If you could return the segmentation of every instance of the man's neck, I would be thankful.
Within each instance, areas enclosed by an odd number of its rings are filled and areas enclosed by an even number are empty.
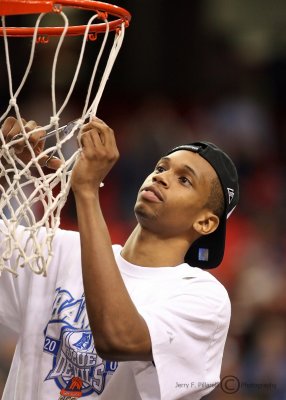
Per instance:
[[[155,234],[149,231],[147,231],[138,224],[130,235],[125,244],[121,253],[122,257],[127,261],[133,264],[145,267],[164,267],[176,266],[184,262],[184,256],[188,249],[189,243],[181,239],[175,238],[164,239],[160,238]]]

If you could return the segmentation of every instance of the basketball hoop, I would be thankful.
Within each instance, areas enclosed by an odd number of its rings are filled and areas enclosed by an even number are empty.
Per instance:
[[[120,7],[111,4],[90,0],[17,0],[1,0],[0,7],[0,15],[8,15],[42,13],[52,12],[57,13],[62,12],[63,7],[69,7],[98,12],[98,18],[104,19],[108,16],[118,17],[117,19],[108,22],[108,28],[110,32],[119,29],[124,23],[127,27],[132,16],[128,11]],[[7,36],[22,37],[29,37],[33,36],[35,29],[34,27],[29,28],[25,27],[5,27],[5,33]],[[60,36],[63,31],[64,27],[43,27],[38,29],[38,34],[46,36]],[[84,35],[86,29],[86,25],[68,27],[65,36],[77,36]],[[94,24],[89,27],[89,33],[102,33],[106,31],[106,24]],[[4,30],[3,27],[0,31],[0,35],[4,36]]]
[[[52,242],[56,231],[60,223],[60,214],[69,193],[72,168],[81,150],[81,147],[67,156],[63,148],[74,139],[82,125],[96,114],[99,102],[124,38],[125,29],[128,25],[131,18],[130,13],[124,9],[110,4],[89,0],[0,0],[0,12],[2,23],[0,34],[3,38],[8,80],[9,102],[5,111],[0,117],[0,124],[13,112],[21,127],[22,137],[18,135],[7,141],[0,128],[0,220],[0,232],[2,251],[0,262],[0,273],[5,270],[17,275],[18,267],[28,266],[37,274],[45,275],[53,254]],[[38,43],[49,43],[48,36],[57,37],[51,71],[51,103],[52,113],[43,127],[27,131],[24,126],[18,101],[28,78],[32,77],[32,68]],[[86,97],[80,115],[75,115],[72,122],[64,126],[60,126],[60,120],[69,103],[82,67],[88,39],[95,41],[98,33],[103,35],[89,80]],[[67,93],[60,105],[57,104],[56,88],[58,59],[66,36],[79,36],[83,37],[74,73]],[[10,37],[31,37],[28,63],[19,85],[15,90],[12,74],[9,44]],[[46,139],[55,138],[55,143],[44,149],[41,155],[36,154],[30,142],[30,137],[40,129],[47,130]],[[38,14],[34,27],[8,27],[6,17],[20,14]],[[83,24],[70,26],[66,11],[71,8],[94,12]],[[57,170],[48,173],[40,162],[42,155],[52,158],[55,154],[62,162],[62,166]],[[19,140],[24,140],[25,145],[30,154],[30,161],[25,164],[18,158],[14,148]],[[62,18],[63,26],[40,26],[46,14],[56,14]],[[115,35],[107,56],[105,51],[111,32]],[[41,216],[34,210],[38,207],[43,210]],[[102,72],[98,78],[98,69],[100,64]],[[95,83],[97,88],[92,99]],[[56,194],[54,188],[59,188]],[[106,55],[106,62],[102,55]],[[101,67],[104,61],[105,67]]]

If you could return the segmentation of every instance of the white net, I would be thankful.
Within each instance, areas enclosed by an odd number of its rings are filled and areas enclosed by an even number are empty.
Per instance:
[[[42,19],[46,14],[40,14],[37,18],[34,34],[31,42],[28,62],[19,85],[15,90],[12,75],[9,48],[9,39],[5,33],[5,17],[2,17],[4,48],[7,70],[10,101],[8,107],[0,118],[1,126],[6,118],[13,113],[21,126],[21,134],[11,138],[4,135],[0,128],[0,140],[1,144],[0,157],[0,217],[2,221],[0,225],[1,245],[3,250],[0,260],[0,273],[5,270],[17,274],[18,267],[29,266],[34,273],[46,275],[49,264],[53,255],[52,248],[52,242],[56,231],[60,223],[60,213],[66,201],[70,188],[70,181],[72,168],[81,150],[80,147],[67,157],[63,147],[77,134],[81,126],[96,114],[99,102],[108,78],[124,38],[125,23],[116,31],[107,60],[101,76],[97,77],[98,67],[110,34],[108,21],[105,16],[104,21],[106,28],[90,77],[87,93],[81,113],[76,120],[60,128],[60,119],[63,112],[66,108],[73,93],[83,62],[90,25],[103,16],[96,12],[87,23],[75,70],[68,92],[63,101],[58,106],[56,95],[57,67],[60,54],[70,21],[62,10],[60,16],[63,20],[63,31],[56,44],[51,72],[51,95],[52,113],[49,117],[49,123],[42,127],[38,127],[32,130],[26,129],[18,103],[18,99],[31,71],[36,52],[38,37],[37,33]],[[47,133],[44,139],[51,137],[55,138],[54,143],[38,151],[38,143],[34,143],[32,137],[44,129]],[[50,160],[52,156],[57,156],[62,162],[61,167],[56,170],[47,169],[42,159]],[[25,152],[29,155],[26,162],[17,153],[17,145],[25,143]],[[96,80],[98,84],[96,94],[92,96],[92,90]]]

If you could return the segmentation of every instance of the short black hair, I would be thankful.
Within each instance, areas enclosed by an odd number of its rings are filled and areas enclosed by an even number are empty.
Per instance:
[[[217,176],[211,180],[210,185],[210,193],[207,201],[205,205],[205,206],[213,211],[215,215],[216,215],[220,218],[223,216],[225,208],[225,203],[224,196],[221,184]]]

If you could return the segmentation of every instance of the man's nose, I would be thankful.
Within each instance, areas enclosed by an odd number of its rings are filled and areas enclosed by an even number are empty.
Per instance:
[[[166,171],[159,174],[154,175],[152,179],[153,182],[160,184],[165,187],[169,187],[169,180],[167,171]]]

